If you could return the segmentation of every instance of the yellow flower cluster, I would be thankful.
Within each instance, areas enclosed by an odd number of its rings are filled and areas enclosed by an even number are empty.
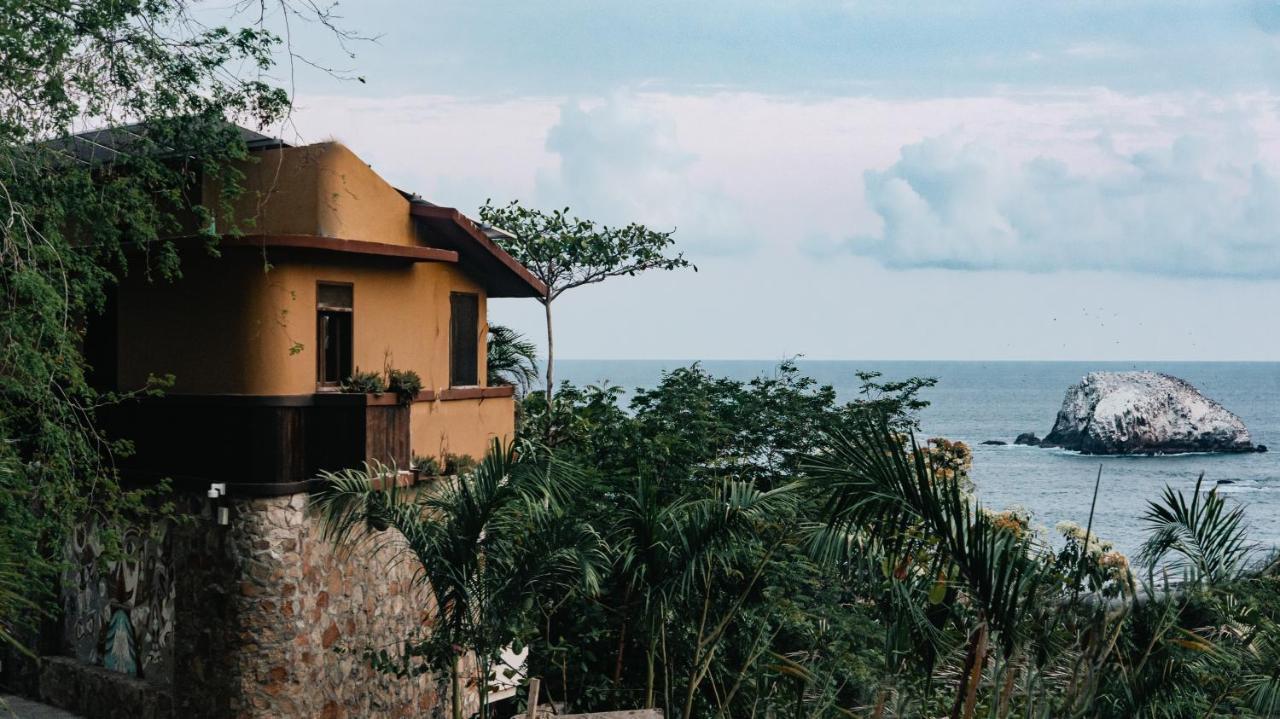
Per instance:
[[[1070,542],[1074,542],[1081,546],[1085,554],[1096,563],[1096,566],[1117,581],[1124,581],[1130,576],[1130,565],[1127,556],[1113,548],[1112,543],[1104,541],[1072,522],[1062,522],[1055,528]]]

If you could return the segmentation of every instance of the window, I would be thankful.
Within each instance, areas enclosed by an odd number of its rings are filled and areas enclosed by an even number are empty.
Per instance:
[[[335,387],[352,374],[353,288],[351,284],[317,283],[317,384],[321,387]]]
[[[464,293],[451,293],[450,370],[450,386],[473,386],[478,384],[479,322],[479,299],[477,295]]]

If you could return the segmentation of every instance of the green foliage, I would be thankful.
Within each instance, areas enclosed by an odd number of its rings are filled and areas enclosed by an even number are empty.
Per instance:
[[[1235,579],[1245,567],[1252,548],[1246,537],[1243,506],[1228,508],[1225,501],[1215,490],[1204,494],[1201,490],[1204,478],[1203,472],[1198,479],[1190,501],[1180,492],[1166,486],[1161,502],[1151,502],[1144,519],[1152,534],[1142,547],[1141,557],[1144,563],[1154,568],[1170,555],[1176,557],[1165,566],[1182,574],[1185,582],[1218,584]]]
[[[21,584],[0,580],[0,637],[14,638],[21,622],[31,620],[28,598],[46,600],[67,529],[91,511],[115,525],[143,511],[144,493],[125,491],[113,469],[113,458],[130,450],[121,438],[103,437],[94,424],[95,409],[120,397],[95,391],[82,350],[86,325],[104,309],[112,285],[129,272],[164,281],[180,277],[177,247],[167,236],[202,234],[207,250],[216,253],[215,217],[223,218],[240,189],[240,169],[248,154],[230,120],[265,124],[284,117],[289,97],[268,78],[279,39],[260,22],[219,24],[207,13],[195,18],[187,1],[116,2],[0,0],[0,294],[0,469],[0,544],[5,552],[0,577],[23,576]],[[88,122],[101,127],[134,123],[115,153],[100,151],[94,160],[76,155],[66,137]],[[212,196],[199,200],[201,187],[215,188]],[[224,223],[216,232],[235,232]]]
[[[469,455],[461,455],[450,453],[446,453],[444,457],[443,472],[446,476],[455,476],[465,474],[471,471],[477,467],[478,463],[476,459]]]
[[[419,491],[401,489],[394,481],[388,489],[379,488],[388,470],[378,466],[323,475],[328,484],[315,498],[311,507],[324,521],[325,537],[350,551],[374,551],[387,546],[419,567],[418,579],[433,595],[428,633],[408,640],[398,656],[370,647],[374,668],[407,677],[430,671],[448,674],[452,680],[453,717],[462,719],[460,660],[474,652],[484,677],[502,650],[527,632],[531,618],[528,597],[535,587],[544,595],[580,591],[591,595],[599,585],[599,540],[587,525],[562,510],[578,486],[575,472],[555,462],[537,461],[496,443],[474,470]],[[488,716],[484,698],[488,683],[481,681],[482,716]]]
[[[802,375],[794,362],[783,362],[774,374],[745,382],[713,377],[697,365],[668,372],[656,388],[636,391],[625,409],[620,388],[562,386],[549,406],[544,393],[532,392],[524,402],[522,434],[547,439],[555,456],[585,469],[587,485],[574,495],[570,512],[589,521],[604,538],[610,567],[598,596],[538,597],[543,619],[539,638],[532,645],[533,670],[554,697],[581,711],[657,704],[673,716],[744,716],[779,711],[793,716],[799,694],[806,716],[827,715],[872,699],[869,689],[880,672],[879,647],[865,642],[877,618],[832,569],[810,559],[802,542],[802,530],[823,506],[809,487],[797,484],[808,457],[821,451],[824,432],[850,427],[868,410],[860,404],[839,404],[833,389]],[[890,393],[906,411],[920,387],[912,383]]]
[[[412,370],[387,369],[387,390],[394,393],[402,404],[411,404],[424,387],[419,375]]]
[[[447,587],[459,571],[490,589],[439,595],[449,608],[484,597],[484,609],[430,639],[410,638],[401,654],[374,653],[373,664],[392,674],[446,668],[456,644],[485,655],[506,641],[531,647],[529,674],[543,678],[544,695],[577,711],[659,706],[671,717],[803,716],[928,717],[1273,717],[1280,701],[1280,578],[1252,564],[1241,512],[1199,486],[1191,498],[1170,490],[1149,506],[1145,583],[1122,555],[1092,533],[1092,508],[1085,527],[1063,522],[1056,546],[1034,530],[1029,513],[982,508],[967,477],[970,455],[965,445],[935,438],[921,445],[912,434],[930,379],[891,381],[863,373],[864,392],[847,404],[786,361],[773,375],[743,382],[711,376],[696,365],[666,373],[656,388],[637,390],[624,408],[619,387],[562,387],[553,400],[536,391],[523,400],[521,435],[520,463],[554,469],[541,486],[507,474],[514,486],[541,487],[523,499],[523,510],[495,499],[489,459],[450,486],[477,488],[424,512],[443,521],[439,530],[461,543],[414,554]],[[402,521],[396,502],[364,493],[360,502],[323,500],[340,527],[372,535],[399,530],[409,546],[421,546],[429,529]],[[496,526],[511,534],[516,525],[451,517],[502,517],[509,511],[530,512],[514,549],[485,546]],[[531,578],[524,564],[545,558],[562,568]],[[1158,586],[1154,578],[1172,571],[1185,581]]]
[[[434,457],[426,457],[414,455],[411,460],[411,468],[420,472],[423,476],[432,477],[441,476],[442,473],[439,461]]]
[[[434,457],[424,457],[415,455],[412,460],[411,467],[421,472],[423,476],[432,477],[444,476],[449,477],[467,474],[479,466],[477,460],[469,455],[459,455],[451,453],[446,453],[442,462]]]
[[[345,393],[366,394],[378,395],[387,392],[394,393],[401,404],[409,404],[413,402],[423,387],[420,377],[415,371],[397,369],[387,366],[381,373],[372,371],[362,371],[357,367],[352,375],[343,380],[340,385],[340,390]]]
[[[531,645],[531,670],[555,699],[581,711],[657,705],[670,716],[1060,717],[1136,717],[1269,716],[1280,693],[1278,667],[1274,576],[1251,568],[1240,515],[1211,494],[1188,498],[1171,491],[1151,506],[1151,560],[1174,572],[1185,561],[1195,582],[1163,587],[1141,582],[1126,558],[1086,528],[1064,522],[1057,544],[1038,534],[1027,512],[985,510],[973,494],[966,446],[937,439],[921,444],[911,436],[929,379],[889,381],[863,373],[864,391],[847,405],[786,362],[772,375],[745,383],[711,376],[696,366],[670,372],[652,389],[636,391],[624,408],[619,387],[562,387],[551,402],[539,391],[525,398],[521,433],[549,441],[544,451],[583,468],[585,484],[565,510],[597,527],[609,562],[598,593],[534,594],[541,618]]]
[[[681,253],[670,254],[674,245],[673,232],[656,231],[635,222],[619,228],[572,216],[568,208],[546,212],[524,207],[516,200],[500,207],[487,200],[478,212],[483,222],[502,231],[495,241],[546,286],[548,294],[540,299],[546,310],[547,343],[546,391],[549,396],[554,390],[554,354],[552,303],[566,291],[620,276],[633,276],[651,270],[671,270],[694,267]]]
[[[1274,623],[1259,614],[1264,602],[1239,602],[1234,598],[1243,585],[1266,577],[1246,574],[1250,551],[1242,536],[1242,512],[1228,511],[1213,492],[1189,499],[1169,489],[1147,512],[1153,532],[1144,554],[1152,577],[1158,563],[1171,553],[1189,581],[1160,589],[1151,581],[1139,586],[1126,558],[1079,526],[1063,525],[1065,545],[1056,552],[1029,531],[1029,519],[1017,514],[987,512],[963,490],[954,475],[883,421],[867,421],[847,435],[833,435],[808,470],[828,495],[823,522],[812,527],[811,547],[824,563],[843,568],[884,611],[886,670],[879,693],[916,694],[898,707],[909,715],[930,715],[950,706],[952,716],[1095,716],[1100,717],[1267,716],[1273,696]],[[909,653],[901,636],[923,638]],[[866,581],[877,565],[884,581]]]
[[[491,386],[506,385],[516,386],[523,396],[538,379],[537,352],[536,345],[511,328],[499,325],[490,325],[487,347],[487,384]]]
[[[382,394],[388,390],[387,382],[382,373],[371,371],[362,371],[357,368],[351,376],[342,381],[340,388],[343,393],[370,394]]]
[[[507,233],[497,239],[501,246],[548,287],[547,303],[552,302],[565,291],[619,276],[632,276],[651,269],[670,270],[693,266],[679,253],[669,256],[668,251],[674,246],[673,232],[655,231],[635,222],[619,228],[572,216],[568,208],[546,212],[526,207],[515,200],[506,205],[500,206],[488,202],[478,211],[482,221]]]
[[[936,378],[911,377],[904,380],[881,382],[882,373],[874,371],[859,371],[854,374],[861,382],[858,399],[854,403],[867,411],[871,415],[885,418],[896,429],[918,429],[918,423],[915,419],[918,412],[928,406],[928,402],[919,397],[920,391],[935,386],[937,382]]]

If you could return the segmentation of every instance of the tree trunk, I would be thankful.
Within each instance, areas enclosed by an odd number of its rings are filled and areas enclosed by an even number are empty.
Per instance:
[[[460,671],[461,657],[455,657],[452,664],[450,672],[451,687],[450,691],[451,699],[451,709],[452,719],[464,719],[463,712]]]
[[[1020,662],[1008,661],[1006,665],[1003,687],[1000,695],[997,713],[997,719],[1005,719],[1008,715],[1012,696],[1014,692],[1017,678],[1020,666]]]
[[[657,647],[656,646],[656,640],[651,637],[649,641],[646,656],[647,675],[646,678],[646,690],[644,708],[651,709],[655,707],[655,664]]]
[[[546,398],[549,409],[554,390],[554,350],[552,316],[551,300],[548,299],[543,302],[545,311],[547,340],[547,349],[546,370],[545,374],[546,380]]]
[[[871,715],[871,719],[883,719],[885,709],[889,695],[889,691],[887,687],[882,687],[877,691],[876,702],[873,711]]]
[[[628,617],[624,614],[617,643],[615,665],[613,675],[613,681],[615,685],[620,684],[624,666],[624,662],[628,624]]]
[[[988,626],[984,619],[970,636],[969,647],[958,693],[951,714],[951,719],[973,719],[976,704],[977,692],[985,665],[988,641]]]

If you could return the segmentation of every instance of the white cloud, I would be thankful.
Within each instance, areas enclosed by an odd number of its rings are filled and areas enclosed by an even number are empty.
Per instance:
[[[534,192],[536,172],[555,166],[556,158],[544,148],[547,131],[558,119],[558,101],[546,98],[512,98],[494,101],[481,101],[441,95],[408,95],[399,97],[375,98],[340,96],[310,96],[299,98],[289,127],[267,129],[282,134],[285,140],[302,144],[331,139],[344,143],[396,187],[421,194],[429,200],[471,212],[488,198],[500,201],[517,197],[528,197]]]
[[[681,247],[701,255],[744,254],[755,248],[758,239],[744,220],[742,212],[714,181],[696,177],[692,171],[698,157],[680,145],[672,117],[629,95],[614,95],[600,102],[567,102],[561,106],[559,122],[548,132],[546,147],[560,158],[558,168],[540,173],[537,194],[540,203],[551,206],[569,206],[577,214],[612,224],[640,222],[661,230],[675,230]]]
[[[872,257],[893,268],[1001,269],[1035,271],[1080,270],[1117,270],[1168,276],[1280,278],[1280,186],[1273,166],[1259,158],[1256,139],[1244,128],[1232,136],[1181,135],[1161,145],[1121,153],[1106,142],[1099,143],[1111,160],[1103,170],[1077,170],[1065,159],[1044,154],[1015,162],[991,145],[947,136],[931,138],[903,147],[897,161],[887,169],[865,172],[865,198],[884,223],[880,232],[857,235],[849,244],[855,253]]]
[[[341,139],[395,184],[469,211],[486,198],[520,198],[539,206],[566,205],[607,222],[634,220],[678,228],[677,239],[699,265],[700,272],[655,273],[584,290],[557,309],[557,345],[565,357],[780,357],[802,351],[812,357],[1075,359],[1169,358],[1266,360],[1280,352],[1280,339],[1257,331],[1257,313],[1280,302],[1280,283],[1216,278],[1198,279],[1093,271],[1043,273],[886,269],[943,263],[920,261],[888,242],[881,208],[868,199],[866,170],[905,170],[901,148],[935,142],[934,154],[921,151],[919,173],[936,167],[966,168],[984,181],[974,201],[986,214],[963,215],[969,236],[985,237],[981,228],[1030,222],[1008,207],[1012,200],[1049,202],[1053,220],[1077,230],[1036,227],[1036,237],[1057,237],[1068,268],[1088,257],[1144,263],[1173,247],[1143,236],[1141,247],[1081,245],[1086,223],[1059,206],[1082,208],[1089,197],[1106,210],[1095,217],[1135,216],[1119,212],[1120,196],[1100,197],[1081,188],[1097,187],[1119,192],[1143,177],[1182,188],[1179,212],[1204,209],[1186,168],[1202,167],[1209,190],[1236,197],[1258,184],[1248,168],[1280,168],[1280,125],[1275,94],[1131,94],[1099,89],[929,99],[858,97],[784,97],[750,93],[685,94],[628,92],[568,104],[564,97],[469,98],[425,95],[375,99],[333,96],[304,98],[296,119],[304,140]],[[544,330],[541,307],[530,300],[494,300],[491,317],[538,339]],[[732,239],[742,227],[759,243],[754,253],[715,258],[698,245],[700,235]],[[1022,250],[1020,269],[1044,268],[1049,249]],[[871,259],[849,254],[846,237],[869,236]],[[1135,195],[1142,211],[1157,211],[1153,190]],[[903,321],[940,315],[944,322]]]

